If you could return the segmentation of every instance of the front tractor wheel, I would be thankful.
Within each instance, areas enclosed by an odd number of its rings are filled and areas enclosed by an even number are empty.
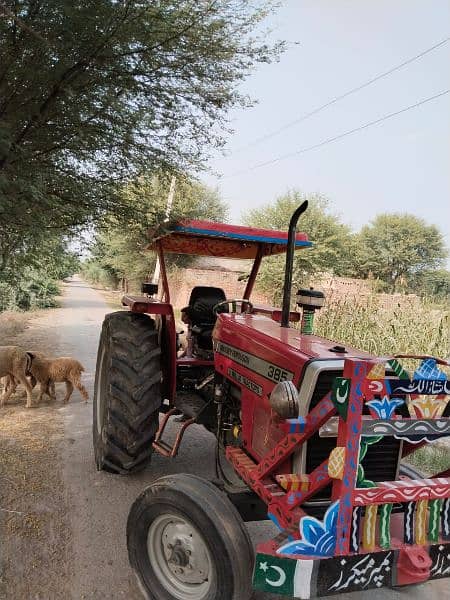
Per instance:
[[[161,404],[161,352],[153,320],[146,315],[123,311],[119,311],[106,316],[103,325],[98,349],[93,409],[93,439],[96,464],[98,469],[114,473],[126,474],[143,469],[150,461],[153,443],[159,424],[159,411]]]
[[[251,578],[254,560],[253,551],[245,525],[234,507],[223,492],[210,483],[196,476],[179,474],[160,478],[145,489],[132,506],[127,522],[127,541],[130,563],[136,574],[143,593],[148,600],[248,600],[251,596]]]

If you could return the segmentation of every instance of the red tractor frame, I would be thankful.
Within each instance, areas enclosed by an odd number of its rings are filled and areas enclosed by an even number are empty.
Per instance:
[[[156,480],[138,497],[129,514],[127,533],[130,560],[146,597],[156,600],[247,600],[254,588],[301,599],[386,586],[400,586],[450,576],[450,470],[424,478],[401,464],[400,459],[424,444],[450,434],[450,385],[441,366],[449,363],[429,356],[400,356],[376,357],[313,334],[313,314],[323,303],[323,294],[314,290],[300,290],[296,301],[302,312],[290,310],[294,249],[311,246],[305,234],[295,234],[298,218],[306,208],[306,202],[293,215],[288,233],[197,221],[184,221],[151,243],[160,261],[161,291],[156,299],[158,285],[144,284],[144,297],[125,296],[123,302],[131,310],[106,316],[99,347],[94,400],[94,446],[98,469],[124,474],[146,467],[153,451],[172,458],[178,453],[185,430],[195,422],[204,425],[217,439],[216,480],[212,483],[191,475],[171,475]],[[219,287],[194,288],[183,316],[188,328],[188,349],[180,353],[164,258],[166,252],[254,259],[242,299],[227,299]],[[252,305],[251,295],[262,258],[286,251],[286,265],[282,309]],[[256,559],[243,521],[269,517],[279,530],[278,536],[258,545]],[[165,436],[168,419],[179,414],[179,429],[175,441],[169,444]],[[401,360],[418,361],[413,373],[406,372]]]

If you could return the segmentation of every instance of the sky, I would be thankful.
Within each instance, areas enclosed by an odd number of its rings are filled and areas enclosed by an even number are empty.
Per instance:
[[[330,199],[332,208],[355,231],[381,213],[397,212],[414,214],[439,227],[445,237],[446,246],[450,246],[450,94],[322,147],[257,169],[252,169],[255,165],[313,145],[435,95],[450,88],[449,42],[420,59],[307,119],[264,141],[254,142],[338,96],[431,47],[450,36],[450,2],[443,0],[285,0],[275,14],[265,22],[272,30],[272,38],[288,40],[288,48],[277,64],[261,65],[239,88],[259,102],[253,108],[235,111],[230,115],[233,132],[226,146],[226,158],[217,153],[209,162],[209,167],[220,174],[203,174],[202,181],[217,188],[230,207],[230,222],[239,223],[243,211],[270,203],[289,189],[322,193]]]

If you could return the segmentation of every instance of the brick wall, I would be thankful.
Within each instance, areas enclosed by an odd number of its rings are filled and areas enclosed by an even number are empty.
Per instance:
[[[367,280],[356,279],[330,276],[331,277],[324,277],[317,282],[317,288],[321,290],[325,293],[326,302],[330,304],[334,302],[338,302],[343,298],[350,298],[356,302],[366,303],[368,297],[373,294],[371,282]],[[402,307],[417,306],[420,302],[420,298],[414,294],[408,294],[396,293],[392,294],[382,293],[376,293],[378,304],[381,308],[389,308],[397,306]]]
[[[171,302],[175,308],[179,308],[187,306],[192,288],[196,286],[210,286],[219,287],[223,289],[227,298],[242,298],[245,289],[246,281],[238,281],[239,272],[209,269],[189,268],[178,270],[169,276],[169,282],[171,293]],[[267,304],[265,296],[255,291],[252,295],[252,302],[259,304]]]

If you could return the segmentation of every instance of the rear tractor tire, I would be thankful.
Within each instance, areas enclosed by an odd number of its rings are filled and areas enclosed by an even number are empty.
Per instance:
[[[162,403],[161,392],[161,351],[154,322],[149,316],[125,311],[119,311],[106,316],[103,325],[98,348],[93,409],[93,439],[96,464],[98,469],[113,473],[126,474],[142,470],[150,462],[153,442],[159,425],[159,410]]]
[[[147,487],[135,501],[130,511],[127,524],[127,544],[130,563],[136,574],[142,591],[147,600],[248,600],[251,596],[251,582],[254,559],[253,549],[244,523],[227,496],[210,482],[194,475],[178,474],[160,478]]]

